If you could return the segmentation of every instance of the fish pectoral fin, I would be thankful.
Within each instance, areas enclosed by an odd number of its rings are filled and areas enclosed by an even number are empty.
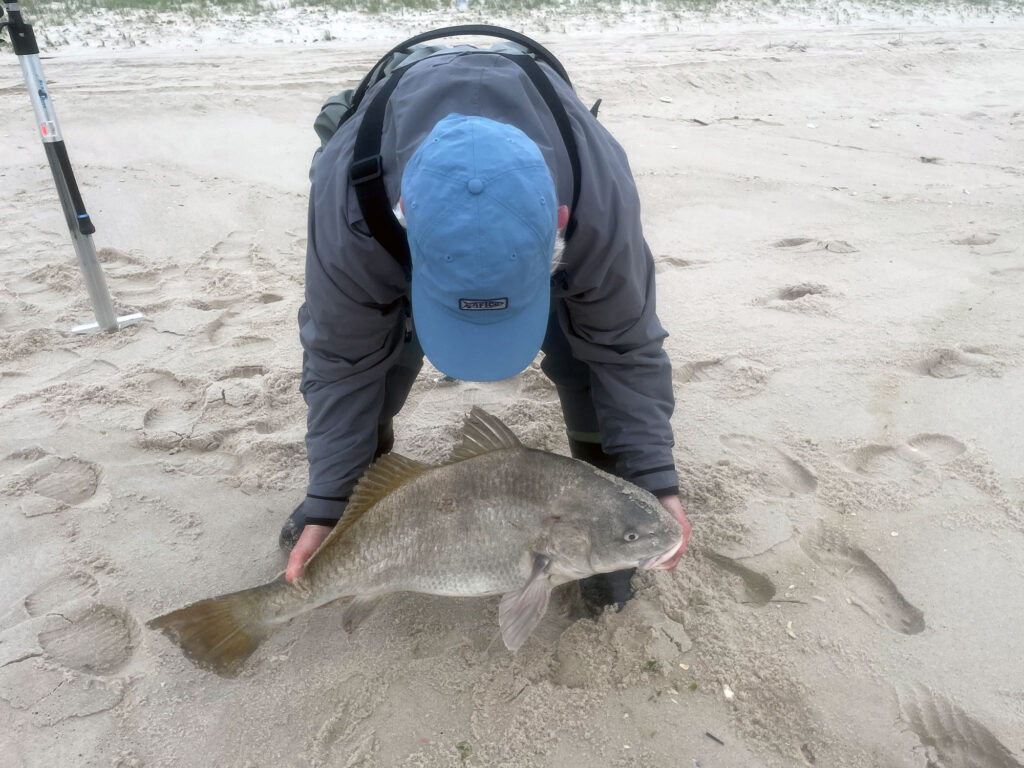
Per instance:
[[[370,614],[377,606],[382,598],[373,596],[371,597],[354,597],[341,600],[344,604],[342,611],[342,626],[346,633],[351,634]]]
[[[547,556],[538,554],[534,558],[533,570],[530,577],[524,586],[503,595],[499,608],[499,624],[503,641],[509,650],[514,651],[523,645],[546,612],[552,588],[546,572],[552,560]]]

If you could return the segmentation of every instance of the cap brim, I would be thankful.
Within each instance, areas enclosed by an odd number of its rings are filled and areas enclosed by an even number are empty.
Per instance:
[[[414,275],[412,290],[412,307],[417,334],[425,355],[439,371],[454,378],[467,381],[496,381],[514,376],[529,366],[539,352],[545,336],[550,308],[550,294],[548,290],[538,290],[525,307],[507,320],[488,323],[479,323],[460,320],[458,316],[438,305],[435,299],[419,289]]]

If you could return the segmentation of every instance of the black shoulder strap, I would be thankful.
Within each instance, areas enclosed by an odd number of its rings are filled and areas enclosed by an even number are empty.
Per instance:
[[[409,268],[411,260],[406,232],[397,219],[388,198],[383,178],[383,164],[380,152],[385,111],[390,96],[408,68],[402,68],[394,72],[368,107],[357,132],[349,175],[350,181],[355,190],[360,209],[371,235],[402,267]]]
[[[550,81],[533,58],[523,55],[499,54],[519,65],[531,80],[544,100],[554,119],[560,133],[568,155],[573,179],[573,188],[570,209],[570,216],[565,233],[565,240],[571,238],[576,226],[576,211],[581,188],[581,170],[577,146],[568,115],[563,104]]]
[[[368,107],[357,132],[349,175],[363,216],[371,235],[406,269],[412,264],[406,232],[396,218],[389,200],[383,178],[383,164],[380,152],[385,111],[389,99],[408,67],[404,67],[393,72]],[[572,236],[576,226],[576,212],[581,186],[581,168],[577,146],[568,114],[550,81],[531,56],[497,53],[518,65],[531,80],[550,110],[560,133],[568,155],[573,178],[573,189],[569,220],[565,233],[566,241]],[[478,54],[493,53],[479,50]]]

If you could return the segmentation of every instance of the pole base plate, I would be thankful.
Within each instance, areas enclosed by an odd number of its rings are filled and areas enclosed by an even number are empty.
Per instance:
[[[111,332],[122,329],[128,326],[133,325],[141,321],[146,316],[141,313],[134,313],[128,315],[117,317],[117,327],[112,329]],[[74,334],[90,334],[104,331],[97,322],[93,322],[72,327],[71,332]]]

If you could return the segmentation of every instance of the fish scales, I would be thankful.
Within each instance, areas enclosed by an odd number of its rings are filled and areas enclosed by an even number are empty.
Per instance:
[[[368,509],[345,535],[327,542],[305,574],[310,590],[327,601],[344,594],[386,592],[407,590],[441,595],[469,596],[501,593],[521,584],[530,574],[530,558],[524,554],[541,521],[549,512],[549,502],[563,489],[579,481],[573,476],[576,462],[566,459],[561,472],[536,472],[551,457],[541,452],[505,449],[450,465],[431,468]]]

